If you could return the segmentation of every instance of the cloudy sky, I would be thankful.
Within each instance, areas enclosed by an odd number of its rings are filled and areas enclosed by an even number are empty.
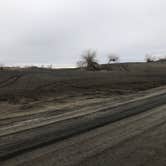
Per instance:
[[[97,50],[100,62],[106,61],[107,55],[110,53],[115,53],[121,56],[121,61],[143,61],[146,53],[166,53],[166,0],[0,0],[0,63],[7,64],[54,64],[57,66],[65,66],[69,67],[75,65],[75,62],[78,60],[81,53],[89,48]]]

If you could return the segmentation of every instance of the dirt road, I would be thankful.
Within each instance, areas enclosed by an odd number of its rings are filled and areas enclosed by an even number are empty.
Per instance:
[[[0,153],[1,165],[13,166],[16,165],[27,165],[31,166],[36,165],[55,165],[59,166],[70,165],[115,165],[147,165],[151,162],[150,166],[157,163],[162,165],[165,162],[164,157],[166,150],[164,147],[166,143],[165,139],[166,119],[165,105],[166,103],[166,92],[157,94],[149,95],[138,99],[123,103],[117,106],[107,105],[99,109],[88,111],[73,112],[73,111],[61,114],[45,121],[39,123],[35,123],[29,128],[22,128],[17,125],[8,130],[1,128],[0,139]],[[152,162],[156,156],[157,161]]]

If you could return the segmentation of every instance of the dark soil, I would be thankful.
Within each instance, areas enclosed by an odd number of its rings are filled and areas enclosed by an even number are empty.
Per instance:
[[[89,71],[85,71],[78,69],[61,69],[57,70],[39,69],[16,69],[14,70],[8,69],[0,71],[0,101],[7,101],[15,103],[25,99],[28,101],[31,100],[38,100],[44,97],[63,95],[67,95],[72,96],[88,94],[103,95],[119,94],[122,95],[128,93],[134,93],[141,90],[144,90],[160,86],[166,84],[166,64],[162,63],[127,63],[125,64],[102,65],[102,70],[94,72]]]

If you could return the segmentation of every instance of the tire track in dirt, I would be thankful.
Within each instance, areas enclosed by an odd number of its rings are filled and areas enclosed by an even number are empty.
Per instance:
[[[6,159],[16,155],[30,151],[34,149],[60,141],[81,133],[83,133],[101,126],[118,121],[131,116],[150,110],[155,107],[161,106],[166,103],[166,93],[161,95],[153,96],[146,99],[124,104],[111,109],[107,108],[95,113],[90,113],[86,115],[76,117],[72,117],[68,119],[61,120],[41,127],[38,127],[20,132],[18,132],[4,136],[0,137],[0,159]]]
[[[9,78],[5,80],[0,82],[0,88],[3,88],[11,85],[12,84],[13,84],[23,76],[21,75],[18,75],[10,77]]]
[[[98,128],[89,132],[84,133],[68,139],[37,149],[35,149],[26,153],[23,153],[18,156],[16,156],[1,163],[4,166],[33,166],[31,165],[39,166],[43,165],[44,166],[48,164],[48,162],[50,166],[61,166],[78,165],[84,162],[85,163],[88,159],[95,158],[96,155],[105,153],[106,150],[115,148],[120,147],[126,142],[130,141],[152,131],[156,130],[162,126],[165,125],[166,121],[165,104],[164,106],[156,108],[152,110],[136,116],[131,117],[115,123]],[[116,154],[112,153],[113,156],[117,158]],[[93,165],[91,161],[91,165]]]

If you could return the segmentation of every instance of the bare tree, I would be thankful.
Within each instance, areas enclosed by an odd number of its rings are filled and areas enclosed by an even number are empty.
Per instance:
[[[112,63],[116,63],[119,62],[120,59],[118,55],[114,54],[110,54],[108,57],[108,64]]]
[[[154,62],[156,61],[156,57],[152,55],[148,54],[146,54],[145,57],[145,59],[147,63]]]
[[[82,54],[81,59],[82,57],[81,61],[79,61],[77,62],[77,66],[81,68],[86,68],[88,70],[93,70],[91,71],[99,70],[100,68],[96,58],[96,51],[88,50],[86,51],[84,51],[86,52]]]

